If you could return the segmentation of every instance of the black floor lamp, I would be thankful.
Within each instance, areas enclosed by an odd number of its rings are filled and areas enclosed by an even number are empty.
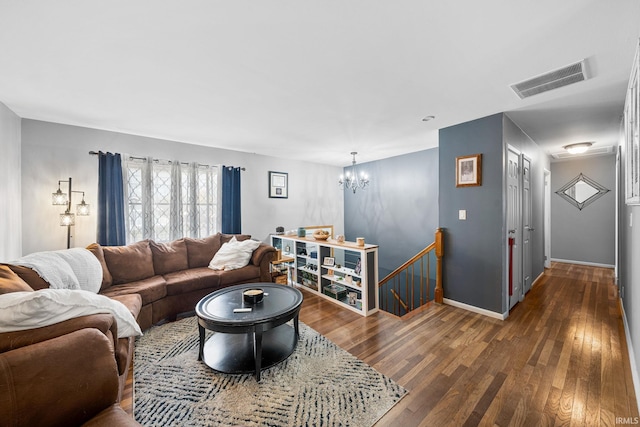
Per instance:
[[[85,203],[83,191],[72,191],[72,179],[70,176],[67,180],[58,180],[58,190],[52,194],[52,205],[66,205],[66,209],[65,212],[60,214],[60,226],[67,226],[67,248],[70,248],[71,234],[71,226],[75,225],[75,215],[82,216],[88,216],[90,213],[90,205]],[[71,212],[72,200],[72,193],[82,193],[82,202],[76,206],[76,214]],[[68,193],[61,192],[60,184],[67,181],[68,185]]]

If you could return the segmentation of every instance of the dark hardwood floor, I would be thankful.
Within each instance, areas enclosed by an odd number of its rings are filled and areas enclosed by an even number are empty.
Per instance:
[[[615,426],[617,417],[632,418],[638,414],[620,308],[611,269],[554,263],[521,302],[515,306],[507,320],[501,321],[446,305],[431,305],[400,319],[382,312],[365,318],[307,292],[300,317],[302,321],[406,388],[410,392],[378,422],[377,426],[415,426],[536,425]],[[122,404],[126,411],[132,412],[132,380],[130,375]]]

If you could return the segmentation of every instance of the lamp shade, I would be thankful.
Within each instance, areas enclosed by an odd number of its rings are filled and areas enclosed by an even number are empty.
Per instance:
[[[85,203],[84,198],[81,203],[76,205],[76,214],[80,216],[86,216],[90,215],[90,205]]]
[[[75,225],[75,214],[73,214],[69,212],[65,212],[65,213],[60,214],[60,225],[63,226],[68,226]]]
[[[52,193],[52,204],[55,205],[66,205],[68,202],[68,198],[67,193],[63,193],[59,188],[56,192]]]

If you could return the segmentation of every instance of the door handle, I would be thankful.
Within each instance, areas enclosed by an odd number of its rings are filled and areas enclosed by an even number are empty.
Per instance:
[[[526,229],[529,231],[535,231],[535,228],[527,226],[525,226],[525,230]]]
[[[507,233],[511,234],[516,233],[516,229],[512,229],[507,231],[509,232]]]

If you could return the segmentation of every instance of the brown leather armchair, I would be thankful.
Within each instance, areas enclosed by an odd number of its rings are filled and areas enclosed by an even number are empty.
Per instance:
[[[85,328],[50,339],[0,353],[0,419],[4,426],[141,426],[132,417],[122,410],[118,403],[119,385],[118,369],[113,352],[113,342],[102,332],[94,328]]]

